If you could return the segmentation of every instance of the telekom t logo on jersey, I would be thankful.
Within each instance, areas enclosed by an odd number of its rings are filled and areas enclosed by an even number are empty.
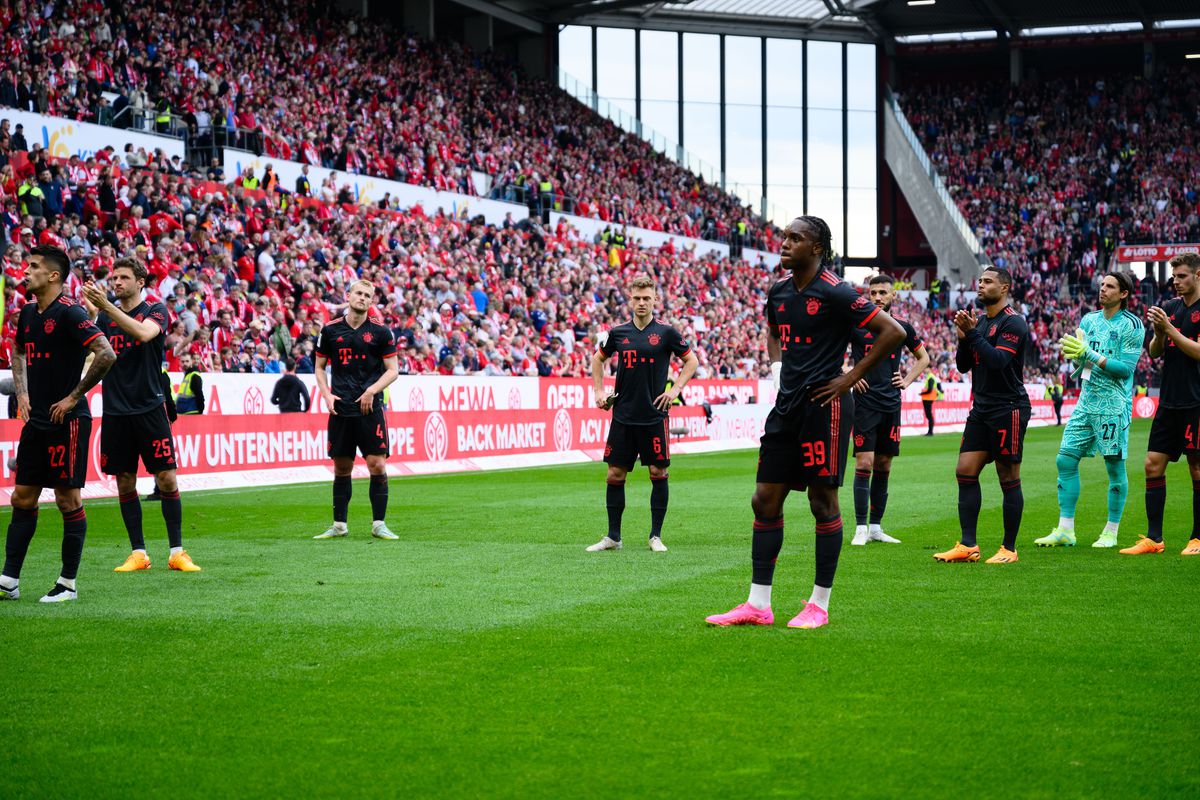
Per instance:
[[[338,353],[341,365],[347,365],[351,359],[353,351],[352,348],[339,348]]]

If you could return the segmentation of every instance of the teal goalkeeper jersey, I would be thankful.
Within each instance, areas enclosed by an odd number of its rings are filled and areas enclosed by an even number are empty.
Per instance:
[[[1092,364],[1082,371],[1083,386],[1076,411],[1091,414],[1111,416],[1127,419],[1131,415],[1135,371],[1144,343],[1144,325],[1133,313],[1121,310],[1110,319],[1105,318],[1103,311],[1095,311],[1084,316],[1080,324],[1088,347],[1105,357],[1109,365],[1120,362],[1127,366],[1129,374],[1125,377],[1118,377]]]

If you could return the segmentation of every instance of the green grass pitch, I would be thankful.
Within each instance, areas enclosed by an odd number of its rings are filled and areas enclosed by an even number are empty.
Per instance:
[[[756,454],[751,451],[676,458],[663,556],[645,550],[649,488],[644,469],[630,477],[623,553],[584,553],[604,530],[602,464],[392,481],[393,544],[369,539],[366,483],[356,483],[349,540],[311,541],[329,522],[329,487],[315,485],[184,496],[186,543],[204,573],[168,573],[165,536],[157,506],[144,505],[153,570],[114,575],[128,547],[116,501],[88,503],[90,529],[77,602],[51,607],[35,602],[57,574],[60,520],[46,508],[23,575],[23,600],[0,605],[1,774],[9,797],[313,796],[688,797],[1197,797],[1200,790],[1195,748],[1200,722],[1195,686],[1200,560],[1179,557],[1191,526],[1190,483],[1182,464],[1168,473],[1167,553],[1134,558],[1087,547],[1104,523],[1104,464],[1084,461],[1078,548],[1041,550],[1031,544],[1057,521],[1054,461],[1061,429],[1035,429],[1029,434],[1023,472],[1026,508],[1017,566],[940,565],[929,556],[957,540],[954,461],[958,435],[907,439],[893,474],[886,526],[903,544],[849,548],[850,526],[833,595],[832,625],[818,631],[788,631],[785,624],[807,597],[812,578],[812,521],[802,496],[790,500],[786,543],[776,573],[774,629],[709,629],[702,618],[745,599],[749,577],[749,508]],[[1141,466],[1148,426],[1140,422],[1132,432],[1131,492],[1120,541],[1129,544],[1144,527]],[[980,538],[987,556],[1000,542],[1000,494],[992,469],[985,472]],[[849,480],[842,493],[843,514],[853,520]]]

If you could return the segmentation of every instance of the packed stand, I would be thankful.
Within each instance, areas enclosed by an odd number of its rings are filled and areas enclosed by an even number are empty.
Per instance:
[[[597,238],[586,238],[564,221],[549,229],[532,220],[492,225],[414,207],[404,212],[316,201],[269,203],[265,193],[186,176],[160,153],[137,155],[134,169],[111,147],[93,158],[57,163],[43,150],[15,154],[7,120],[0,122],[0,187],[4,236],[5,320],[0,365],[7,366],[22,292],[22,250],[47,242],[67,249],[74,267],[65,289],[76,298],[87,279],[104,285],[115,258],[129,253],[143,259],[150,271],[148,296],[165,301],[171,316],[166,350],[169,369],[176,371],[187,354],[201,371],[276,373],[290,361],[298,372],[312,372],[314,341],[322,325],[345,309],[344,289],[360,275],[379,286],[375,314],[396,333],[402,373],[588,376],[597,333],[629,318],[624,287],[636,273],[652,273],[660,282],[665,321],[681,329],[697,350],[701,377],[760,377],[764,367],[762,302],[773,275],[761,267],[674,248],[644,249],[634,240],[621,250]]]
[[[1104,271],[1118,243],[1200,242],[1200,71],[1166,66],[1153,81],[1129,75],[1027,81],[1012,87],[1007,80],[919,86],[905,93],[900,104],[936,167],[994,264],[1010,269],[1019,279],[1065,275],[1074,292],[1090,284],[1097,270]]]
[[[104,3],[94,1],[37,3],[7,0],[0,7],[6,65],[0,72],[0,105],[118,126],[146,126],[187,136],[189,151],[214,153],[223,146],[241,147],[274,157],[474,195],[473,170],[493,177],[493,197],[524,202],[541,213],[552,209],[649,229],[775,249],[779,234],[728,194],[698,178],[549,83],[525,77],[517,66],[493,54],[475,54],[460,44],[427,42],[375,22],[337,16],[331,4],[308,0],[282,4],[265,0],[231,3],[219,0]],[[739,221],[749,226],[746,235],[738,234]]]

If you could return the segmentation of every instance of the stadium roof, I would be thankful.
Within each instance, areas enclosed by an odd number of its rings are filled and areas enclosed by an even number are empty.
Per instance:
[[[1051,33],[1066,26],[1101,26],[1125,23],[1132,29],[1149,29],[1164,21],[1190,19],[1200,28],[1200,6],[1193,0],[959,0],[719,0],[499,0],[496,5],[550,23],[655,28],[716,33],[883,40],[895,37],[986,30],[1010,37]]]

